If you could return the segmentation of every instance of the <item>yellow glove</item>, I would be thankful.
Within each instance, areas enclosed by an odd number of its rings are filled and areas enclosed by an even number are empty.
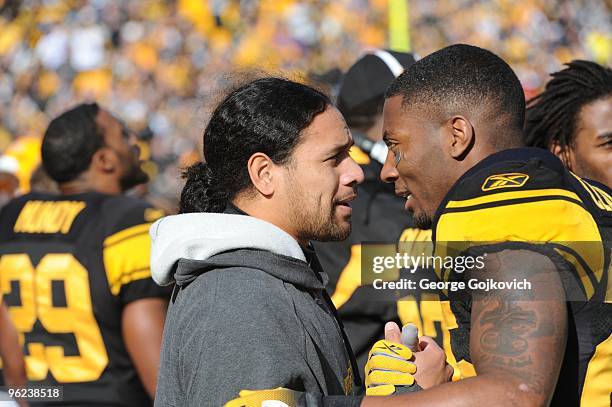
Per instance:
[[[268,404],[277,407],[297,407],[298,399],[303,393],[284,388],[279,387],[275,389],[259,390],[241,390],[238,398],[231,400],[225,404],[225,407],[264,407],[267,405],[262,403],[268,401],[275,401],[278,403],[276,404]],[[285,403],[283,404],[278,404],[279,402]]]
[[[374,344],[370,352],[365,368],[365,374],[366,396],[383,396],[394,394],[400,388],[412,386],[414,383],[414,379],[413,375],[416,371],[416,365],[409,361],[412,357],[412,351],[406,346],[385,340],[380,340]]]

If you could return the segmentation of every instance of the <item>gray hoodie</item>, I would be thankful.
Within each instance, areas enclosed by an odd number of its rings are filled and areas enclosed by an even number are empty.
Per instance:
[[[200,214],[173,215],[160,219],[151,227],[152,247],[152,275],[156,282],[165,285],[176,282],[164,329],[159,377],[155,406],[220,406],[245,389],[267,389],[279,387],[326,395],[353,395],[362,393],[361,383],[352,352],[332,304],[324,290],[325,274],[321,271],[314,252],[304,251],[290,235],[267,222],[248,216],[233,214]],[[342,405],[358,405],[360,397],[344,398]]]

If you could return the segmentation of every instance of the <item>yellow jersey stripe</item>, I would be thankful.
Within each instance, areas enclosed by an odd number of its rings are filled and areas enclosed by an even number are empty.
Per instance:
[[[596,194],[600,197],[600,202],[602,205],[602,209],[604,209],[607,211],[612,211],[612,197],[603,190],[598,187],[594,186],[591,186]]]
[[[340,275],[334,292],[331,297],[331,299],[336,308],[338,309],[348,301],[356,290],[361,286],[361,245],[353,245],[351,248],[351,256]]]
[[[563,257],[567,262],[572,264],[575,268],[579,278],[582,284],[583,289],[587,298],[591,298],[594,293],[594,287],[592,282],[587,272],[581,263],[573,254],[559,248],[555,248],[555,251]]]
[[[118,295],[120,291],[122,286],[127,284],[131,282],[151,277],[150,269],[144,269],[142,270],[138,270],[121,276],[120,280],[111,286],[111,291],[114,295]]]
[[[104,265],[109,287],[114,295],[117,295],[120,291],[121,286],[137,279],[148,277],[150,274],[150,246],[151,244],[149,234],[142,231],[148,230],[148,225],[140,225],[132,229],[132,234],[123,234],[120,239],[115,240],[112,244],[104,246],[103,255]]]
[[[562,196],[576,200],[580,202],[581,201],[577,194],[564,189],[541,189],[537,190],[527,190],[503,192],[460,201],[450,201],[446,206],[446,208],[462,208],[489,203],[513,199],[534,198],[539,197]]]
[[[119,283],[133,274],[146,272],[149,276],[150,274],[150,268],[146,267],[147,268],[135,269],[137,270],[132,270],[121,275],[116,278],[115,281],[111,282],[111,285],[115,285]]]
[[[587,192],[591,197],[591,198],[595,203],[597,200],[597,199],[593,193],[589,185],[585,183],[582,179],[572,172],[570,172],[579,182],[582,186]]]
[[[424,242],[431,241],[432,235],[432,229],[423,230],[415,228],[408,228],[403,231],[399,239],[400,242]]]
[[[115,244],[122,240],[133,237],[139,234],[148,233],[150,227],[152,223],[145,223],[141,224],[127,228],[107,237],[104,241],[104,248]]]
[[[609,261],[607,273],[608,278],[606,292],[604,300],[605,303],[611,303],[612,305],[612,261]]]
[[[489,244],[503,242],[558,243],[568,247],[570,251],[575,251],[584,261],[588,267],[585,271],[587,275],[590,269],[597,279],[601,281],[604,265],[604,255],[603,246],[594,244],[601,241],[601,235],[593,217],[583,206],[568,197],[563,199],[549,199],[545,196],[543,200],[495,206],[470,210],[457,209],[453,212],[443,213],[438,222],[436,232],[438,242],[464,242],[468,246],[473,246],[480,242]],[[444,256],[444,245],[436,245],[437,254]],[[586,293],[594,290],[588,284],[584,288]]]
[[[575,174],[570,172],[579,182],[591,197],[596,206],[603,210],[612,211],[612,198],[604,191],[597,187],[591,185],[586,182]]]
[[[609,404],[612,391],[612,369],[610,369],[610,362],[612,359],[612,334],[606,340],[597,345],[595,352],[588,365],[581,398],[581,407],[590,407],[605,406]]]

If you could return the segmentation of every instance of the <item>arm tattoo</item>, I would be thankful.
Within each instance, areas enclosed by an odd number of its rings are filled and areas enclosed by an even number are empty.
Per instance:
[[[524,354],[528,347],[528,342],[525,337],[537,327],[537,319],[534,311],[523,310],[519,305],[511,303],[500,298],[496,298],[496,307],[492,310],[482,312],[480,321],[485,327],[480,340],[481,346],[484,351],[490,353],[494,353],[501,356],[507,356],[516,357]]]
[[[559,298],[563,298],[563,290],[554,273],[542,274],[539,265],[526,262],[510,262],[508,256],[502,256],[498,259],[500,267],[496,269],[500,280],[525,277],[536,277],[533,285],[534,290],[528,292],[520,291],[497,290],[474,295],[472,322],[478,333],[474,342],[478,357],[477,363],[484,370],[495,372],[506,372],[518,379],[534,393],[542,395],[547,394],[556,381],[555,373],[560,365],[558,358],[563,353],[565,338],[565,316],[566,310],[564,301],[541,299],[542,293],[553,289]],[[528,264],[528,267],[520,267],[521,264]],[[523,261],[531,259],[523,257]]]
[[[480,323],[482,327],[482,333],[480,337],[480,348],[482,352],[482,359],[485,363],[499,367],[521,368],[530,365],[532,361],[529,355],[525,355],[529,348],[528,338],[530,333],[537,329],[537,316],[533,311],[525,310],[518,305],[500,297],[490,297],[485,301],[491,304],[494,308],[490,309],[485,308],[480,315]]]

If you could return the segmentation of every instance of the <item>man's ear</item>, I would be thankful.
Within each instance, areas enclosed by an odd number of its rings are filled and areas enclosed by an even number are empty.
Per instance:
[[[474,127],[470,121],[463,116],[452,116],[447,123],[447,129],[449,137],[448,142],[448,151],[451,157],[457,160],[462,160],[470,150],[474,144],[475,133],[474,132]]]
[[[274,168],[276,167],[272,160],[265,154],[260,152],[257,152],[250,157],[247,163],[248,170],[251,181],[256,189],[264,196],[271,196],[274,192]]]
[[[564,146],[557,140],[553,140],[550,145],[549,150],[563,162],[564,166],[570,170],[570,171],[574,171],[573,166],[573,161],[571,155],[571,150],[568,146]]]
[[[112,149],[105,147],[101,147],[93,154],[91,162],[90,167],[100,172],[109,173],[114,172],[118,165],[118,157]]]
[[[464,158],[470,150],[474,144],[475,134],[473,126],[469,120],[463,116],[453,116],[447,123],[447,128],[449,136],[449,145],[448,143],[449,152],[452,158],[460,160]]]

